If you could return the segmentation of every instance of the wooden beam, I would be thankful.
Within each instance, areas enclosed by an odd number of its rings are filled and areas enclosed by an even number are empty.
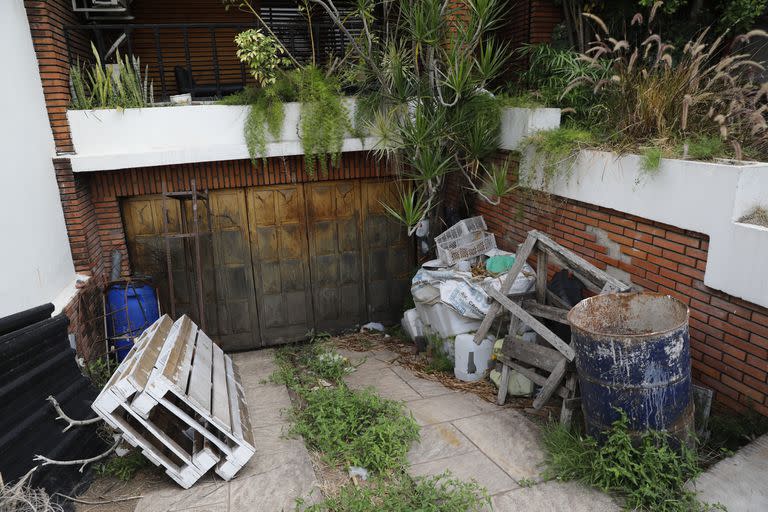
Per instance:
[[[562,380],[565,375],[568,362],[563,358],[552,371],[533,403],[533,408],[539,410],[549,399],[552,395],[560,386]]]
[[[536,282],[536,295],[537,301],[541,304],[546,304],[547,278],[547,270],[548,266],[547,253],[544,251],[539,251],[537,255]]]
[[[537,231],[530,231],[529,236],[533,234],[539,242],[541,248],[545,248],[549,252],[565,263],[568,268],[583,275],[586,280],[601,289],[606,283],[610,283],[617,290],[622,292],[629,291],[630,287],[624,283],[604,272],[571,251],[559,245],[546,235]]]
[[[517,363],[502,355],[497,358],[501,362],[530,380],[539,386],[543,386],[546,384],[547,378],[535,372],[533,369],[527,368]],[[569,397],[567,388],[562,387],[558,387],[554,393],[564,399]]]
[[[567,315],[569,311],[568,309],[564,309],[552,306],[543,305],[535,301],[527,300],[522,302],[522,307],[534,317],[544,318],[568,325]]]
[[[490,285],[485,288],[487,294],[493,298],[502,306],[507,309],[524,323],[530,327],[540,335],[556,349],[565,356],[568,361],[572,361],[575,356],[574,350],[566,343],[522,308],[507,297],[501,292],[496,290]]]
[[[523,341],[516,337],[508,336],[504,341],[502,348],[502,353],[509,358],[531,365],[551,373],[565,358],[557,351],[547,347],[533,343]]]
[[[504,297],[509,293],[518,275],[526,263],[527,258],[530,256],[536,243],[536,237],[529,233],[528,237],[518,249],[515,262],[507,274],[501,285],[501,292]],[[474,343],[480,344],[486,335],[497,316],[500,310],[500,306],[497,302],[493,302],[490,306],[488,312],[483,320],[474,337]]]

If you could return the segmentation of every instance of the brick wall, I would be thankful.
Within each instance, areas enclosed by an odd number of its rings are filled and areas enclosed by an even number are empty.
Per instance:
[[[68,332],[75,335],[77,353],[87,361],[91,361],[96,357],[105,353],[104,339],[103,306],[103,298],[104,279],[92,278],[81,288],[73,299],[63,310],[70,321]]]
[[[498,207],[477,201],[473,211],[484,216],[500,247],[514,251],[531,229],[542,230],[559,243],[577,253],[598,267],[623,280],[647,290],[672,295],[688,305],[690,312],[690,331],[693,378],[699,383],[714,390],[716,401],[734,410],[750,407],[768,416],[768,309],[756,305],[707,287],[703,282],[709,244],[707,236],[586,203],[527,192],[507,197]],[[456,204],[460,194],[455,183],[450,183],[448,204]]]

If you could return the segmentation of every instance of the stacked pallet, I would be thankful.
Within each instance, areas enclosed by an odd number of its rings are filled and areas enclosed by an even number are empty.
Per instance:
[[[93,404],[93,409],[131,444],[141,449],[143,454],[156,465],[162,465],[168,475],[183,487],[188,488],[213,467],[223,479],[230,480],[255,453],[248,411],[239,374],[230,357],[185,315],[174,322],[166,315],[159,319],[142,334]]]

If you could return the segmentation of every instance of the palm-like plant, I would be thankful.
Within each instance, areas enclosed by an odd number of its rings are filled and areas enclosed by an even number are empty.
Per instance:
[[[349,40],[351,54],[346,58],[352,63],[357,84],[368,97],[366,104],[373,105],[368,117],[369,130],[380,138],[375,151],[390,162],[404,182],[409,184],[399,198],[401,206],[386,205],[388,211],[411,229],[433,211],[444,188],[445,178],[449,173],[459,171],[468,189],[476,191],[486,190],[490,175],[495,193],[479,195],[495,202],[497,195],[510,192],[508,186],[493,178],[502,174],[488,163],[499,144],[500,113],[494,97],[487,90],[501,72],[509,53],[506,45],[497,43],[492,33],[502,19],[504,0],[467,0],[459,4],[448,0],[415,0],[407,2],[383,2],[381,37],[370,30],[376,0],[357,0],[355,11],[342,19],[333,0],[309,0],[322,7]],[[364,27],[359,36],[353,36],[346,26],[351,23]]]

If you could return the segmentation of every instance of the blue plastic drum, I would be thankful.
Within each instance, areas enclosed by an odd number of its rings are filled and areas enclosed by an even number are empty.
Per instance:
[[[130,281],[114,283],[108,287],[106,295],[107,313],[107,334],[113,341],[116,349],[118,362],[123,360],[133,345],[133,340],[159,318],[159,306],[155,287],[143,281]]]

